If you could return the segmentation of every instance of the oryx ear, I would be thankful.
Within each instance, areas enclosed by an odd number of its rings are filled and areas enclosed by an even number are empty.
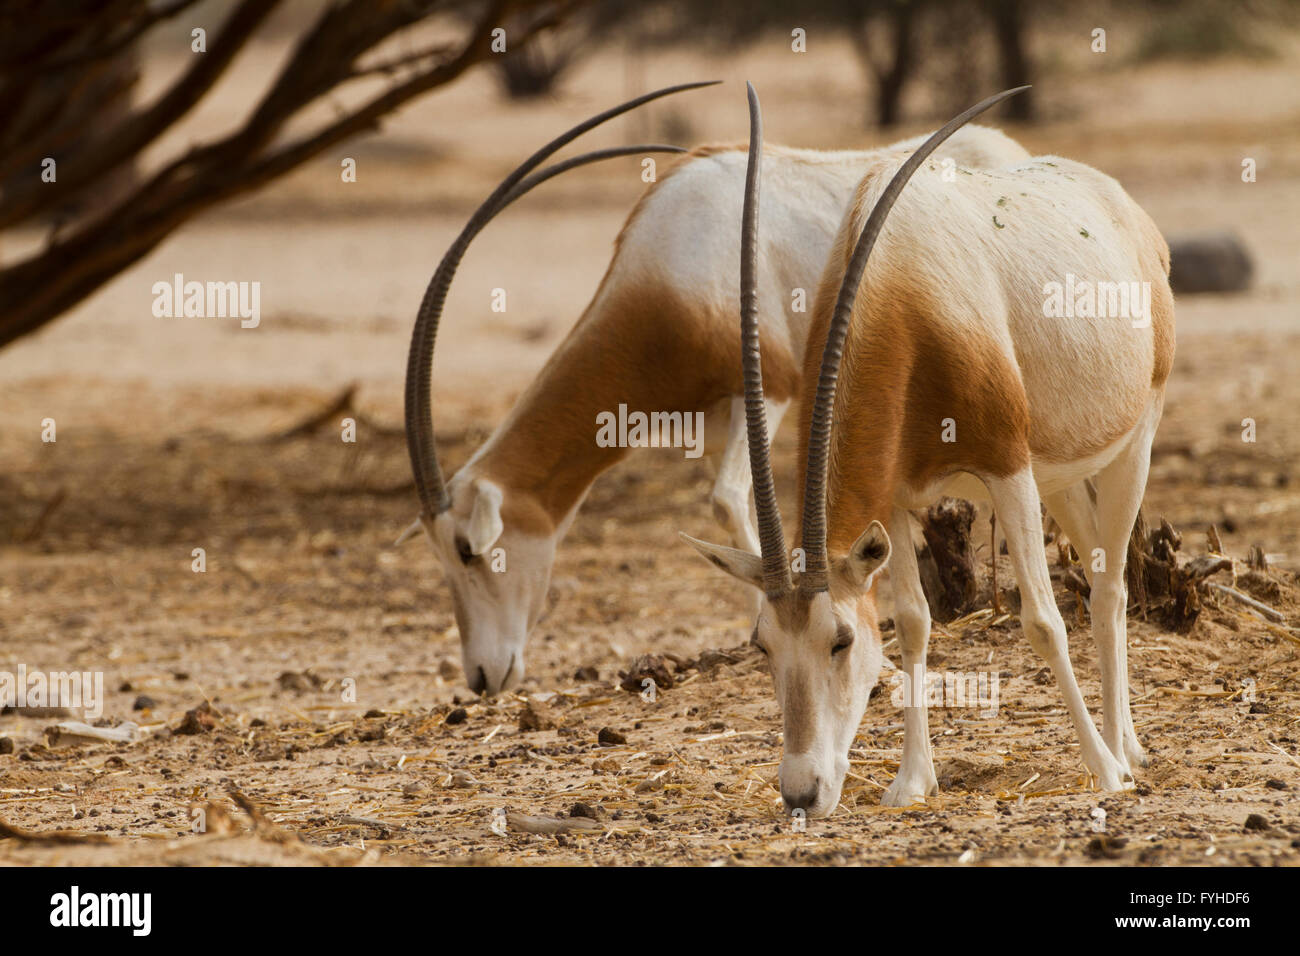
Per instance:
[[[490,481],[480,478],[473,483],[475,494],[467,529],[467,542],[473,554],[480,555],[488,551],[501,535],[503,528],[501,513],[503,494],[499,486]]]
[[[723,570],[740,580],[756,588],[762,589],[762,560],[760,556],[725,546],[712,544],[692,537],[680,531],[679,536],[690,544],[705,558]]]
[[[866,531],[854,542],[848,555],[844,560],[846,577],[857,586],[865,590],[870,587],[879,571],[886,565],[891,554],[891,542],[883,525],[878,521],[873,521]]]

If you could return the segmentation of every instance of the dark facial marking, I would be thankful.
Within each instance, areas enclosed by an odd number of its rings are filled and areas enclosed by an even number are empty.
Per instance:
[[[845,623],[839,622],[837,627],[836,636],[831,652],[832,656],[836,656],[851,646],[854,640],[854,633],[851,627]]]
[[[814,703],[808,674],[800,669],[789,675],[784,702],[785,749],[787,753],[797,754],[806,752],[811,745],[814,731],[813,722],[811,718]]]

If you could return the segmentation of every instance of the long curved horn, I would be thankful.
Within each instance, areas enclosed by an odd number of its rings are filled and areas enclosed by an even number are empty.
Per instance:
[[[938,146],[964,124],[993,106],[1030,87],[1022,86],[989,97],[955,117],[933,134],[906,161],[895,174],[873,208],[859,237],[841,284],[827,336],[812,416],[804,488],[802,527],[802,546],[805,552],[806,570],[800,581],[800,590],[810,594],[826,590],[828,585],[826,514],[826,490],[831,424],[839,367],[857,293],[870,254],[887,216],[913,173]]]
[[[660,144],[639,144],[630,146],[606,148],[579,155],[554,164],[532,174],[517,184],[512,191],[501,200],[490,216],[483,219],[468,237],[470,242],[493,217],[535,187],[560,174],[576,167],[611,158],[643,153],[685,153],[690,150],[682,147]],[[432,506],[424,497],[421,472],[414,462],[426,459],[424,450],[433,448],[432,431],[428,433],[427,440],[411,427],[413,419],[407,418],[407,430],[408,450],[411,456],[417,487],[421,492],[422,512],[400,535],[393,546],[399,546],[416,534],[420,529],[422,517]],[[435,452],[426,457],[432,460],[436,486],[441,496],[442,482]],[[436,326],[432,332],[436,336]]]
[[[413,331],[408,357],[405,391],[405,417],[407,441],[416,487],[421,500],[421,517],[432,517],[450,506],[434,445],[431,405],[432,361],[438,327],[446,296],[457,267],[472,239],[502,209],[532,187],[573,166],[623,153],[613,150],[605,150],[559,164],[529,179],[525,188],[519,188],[528,174],[559,149],[589,130],[613,118],[652,100],[678,92],[713,85],[717,80],[677,85],[648,93],[605,111],[577,125],[539,149],[504,179],[476,211],[442,259],[424,294]]]
[[[519,183],[502,201],[492,215],[495,216],[532,189],[550,179],[573,168],[603,160],[644,153],[674,153],[681,154],[689,152],[689,148],[664,144],[637,144],[627,146],[604,148],[579,155],[551,165],[529,176]]]
[[[754,87],[746,83],[750,116],[750,134],[742,219],[740,267],[740,308],[745,408],[750,463],[761,545],[764,592],[771,598],[793,589],[790,566],[785,554],[786,545],[772,474],[762,378],[758,309],[757,269],[760,172],[762,153],[762,121],[760,104]]]

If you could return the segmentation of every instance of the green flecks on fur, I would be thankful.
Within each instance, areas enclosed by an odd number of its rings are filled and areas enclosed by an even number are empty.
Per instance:
[[[1000,207],[1005,207],[1008,201],[1007,197],[1003,196],[997,200],[996,206]]]
[[[999,222],[995,214],[992,218],[994,225],[999,229],[1005,228],[1004,224]]]
[[[1085,228],[1080,228],[1079,233],[1082,237],[1087,238],[1091,238],[1089,231]]]

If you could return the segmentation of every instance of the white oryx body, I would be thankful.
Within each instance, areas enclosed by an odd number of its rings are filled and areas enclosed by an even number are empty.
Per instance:
[[[619,408],[645,412],[705,412],[710,434],[724,438],[705,449],[718,467],[713,499],[715,513],[737,547],[758,548],[752,518],[735,312],[739,243],[732,224],[740,216],[745,165],[744,147],[704,147],[682,159],[649,188],[626,221],[607,272],[585,313],[502,423],[465,466],[446,483],[451,506],[425,523],[452,592],[469,687],[492,694],[517,684],[523,675],[525,640],[543,610],[556,548],[593,481],[628,452],[627,448],[597,446],[597,416]],[[774,147],[765,161],[769,204],[780,227],[768,230],[763,249],[768,408],[773,429],[797,392],[814,291],[845,209],[862,175],[879,157],[913,149],[920,138],[879,151],[825,152]],[[963,166],[993,166],[1027,157],[1026,150],[997,130],[971,126],[950,142],[944,154]],[[503,548],[509,571],[494,574],[489,555]],[[804,311],[794,311],[795,289],[803,289]]]
[[[991,500],[1006,539],[1022,595],[1021,622],[1030,644],[1052,667],[1080,740],[1084,764],[1103,790],[1131,786],[1133,764],[1144,762],[1128,706],[1124,573],[1129,535],[1144,491],[1149,457],[1174,350],[1173,302],[1168,283],[1168,249],[1155,225],[1114,180],[1080,163],[1049,156],[946,179],[934,159],[924,161],[893,201],[880,199],[903,162],[883,156],[866,175],[844,217],[819,288],[805,361],[799,446],[809,462],[803,488],[802,540],[809,567],[796,586],[788,571],[783,583],[753,555],[695,541],[707,558],[766,592],[754,639],[768,653],[786,724],[780,787],[788,807],[825,816],[838,804],[850,748],[882,663],[874,589],[878,573],[888,561],[906,685],[903,755],[899,772],[882,799],[886,805],[905,806],[937,790],[923,689],[930,618],[912,544],[910,513],[946,494]],[[1074,677],[1043,550],[1040,498],[1077,548],[1092,589],[1093,636],[1100,658],[1105,736],[1097,733]],[[1133,281],[1151,294],[1146,315],[1090,315],[1082,297],[1061,315],[1048,290],[1072,281],[1074,288]],[[819,355],[828,339],[842,343],[838,358]],[[780,523],[760,513],[760,528]]]

